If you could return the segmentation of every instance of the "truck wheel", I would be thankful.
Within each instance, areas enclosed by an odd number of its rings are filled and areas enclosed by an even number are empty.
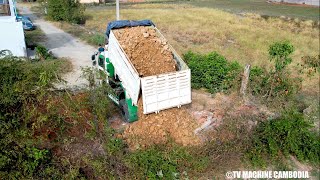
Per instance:
[[[125,121],[125,122],[129,122],[129,116],[128,107],[126,102],[125,99],[123,99],[119,101],[119,103],[122,115]]]

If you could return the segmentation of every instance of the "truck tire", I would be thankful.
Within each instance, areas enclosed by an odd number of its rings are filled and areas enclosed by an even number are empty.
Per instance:
[[[125,99],[123,99],[119,101],[119,104],[123,118],[124,118],[125,122],[129,122],[129,116],[128,107],[126,102]]]

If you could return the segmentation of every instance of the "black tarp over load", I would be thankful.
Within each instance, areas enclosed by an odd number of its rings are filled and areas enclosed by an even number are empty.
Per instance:
[[[155,26],[153,22],[150,20],[142,20],[138,21],[128,20],[117,20],[119,21],[115,21],[109,22],[107,28],[106,33],[106,37],[109,38],[110,31],[113,29],[117,29],[125,27],[129,27],[144,26]]]

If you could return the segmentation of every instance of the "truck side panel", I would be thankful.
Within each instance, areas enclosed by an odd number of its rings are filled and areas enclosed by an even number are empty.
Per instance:
[[[122,82],[122,84],[128,94],[132,100],[133,104],[137,105],[140,89],[140,78],[135,70],[125,54],[124,51],[119,44],[112,31],[111,32],[109,38],[109,44],[108,49],[110,62],[112,63],[115,68],[115,74],[117,74],[119,78]]]
[[[143,103],[143,113],[146,114],[174,107],[178,107],[182,105],[191,103],[191,72],[189,68],[185,70],[179,71],[171,73],[159,75],[160,76],[152,76],[141,78],[142,93]]]

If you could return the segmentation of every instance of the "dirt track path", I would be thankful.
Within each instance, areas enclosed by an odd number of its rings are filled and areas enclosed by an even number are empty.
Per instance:
[[[56,57],[60,58],[64,57],[70,59],[73,66],[73,70],[67,74],[63,75],[63,79],[67,81],[66,86],[70,88],[83,87],[87,85],[87,81],[81,77],[82,72],[81,67],[91,66],[91,56],[97,49],[81,41],[80,39],[76,38],[51,24],[51,23],[39,18],[32,13],[29,8],[22,5],[19,6],[20,13],[24,15],[29,16],[37,26],[41,28],[44,33],[46,34],[47,38],[45,45]],[[58,88],[63,88],[65,85],[59,85]]]

